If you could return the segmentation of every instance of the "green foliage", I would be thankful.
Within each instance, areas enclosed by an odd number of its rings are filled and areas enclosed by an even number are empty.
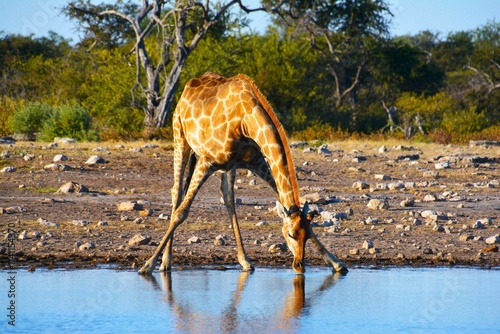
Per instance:
[[[75,138],[81,141],[97,141],[99,138],[97,130],[92,128],[92,120],[89,112],[79,105],[75,104],[70,105],[63,105],[55,109],[51,117],[44,122],[37,139],[43,141],[51,141],[56,137],[68,137]]]
[[[48,104],[37,102],[27,104],[27,105],[13,115],[10,121],[11,130],[15,133],[25,134],[29,136],[36,135],[37,140],[44,141],[51,141],[56,137],[69,137],[78,139],[82,141],[95,141],[99,139],[97,130],[92,127],[92,119],[89,112],[79,105],[75,103],[62,105],[58,107],[53,107]]]
[[[18,133],[25,134],[29,136],[34,135],[41,130],[44,124],[52,117],[54,113],[54,109],[50,106],[46,104],[38,102],[34,102],[26,105],[20,110],[14,114],[10,120],[10,128],[14,133]]]
[[[471,108],[458,111],[449,111],[444,113],[442,123],[442,128],[449,133],[452,133],[456,135],[464,135],[473,133],[478,132],[484,129],[488,126],[488,122],[486,118],[483,113],[477,113],[475,107],[471,107]]]

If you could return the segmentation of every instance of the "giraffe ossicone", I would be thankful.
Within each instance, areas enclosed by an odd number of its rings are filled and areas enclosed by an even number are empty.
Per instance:
[[[326,263],[332,266],[335,271],[347,271],[346,266],[325,248],[317,238],[310,226],[312,215],[308,215],[308,204],[301,210],[295,169],[289,145],[283,128],[268,102],[250,78],[242,74],[228,78],[209,72],[198,78],[192,79],[187,83],[173,115],[174,153],[174,184],[171,191],[172,197],[172,213],[169,227],[153,255],[138,272],[149,275],[154,269],[159,256],[163,252],[160,270],[170,270],[172,262],[172,242],[175,229],[187,218],[190,207],[198,191],[209,176],[216,171],[222,171],[221,190],[232,224],[237,246],[238,260],[244,270],[254,270],[244,250],[234,205],[234,185],[237,168],[248,169],[263,179],[278,194],[279,214],[283,219],[282,233],[294,257],[292,266],[295,272],[304,273],[305,243],[310,238],[321,253]]]

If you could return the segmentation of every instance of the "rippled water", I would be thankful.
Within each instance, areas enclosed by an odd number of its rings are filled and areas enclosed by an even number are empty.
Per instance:
[[[117,271],[106,269],[66,271],[56,270],[19,271],[15,274],[16,304],[16,328],[8,325],[7,272],[0,272],[2,276],[0,307],[4,310],[0,326],[0,333],[144,333],[148,332],[173,333],[326,333],[389,333],[393,332],[416,333],[498,333],[500,329],[500,309],[498,303],[500,292],[500,270],[455,269],[395,269],[383,270],[353,269],[345,276],[333,275],[325,268],[309,268],[305,276],[296,275],[290,270],[261,269],[252,274],[242,273],[237,270],[220,271],[212,270],[175,271],[168,275],[156,273],[149,280],[132,271]]]

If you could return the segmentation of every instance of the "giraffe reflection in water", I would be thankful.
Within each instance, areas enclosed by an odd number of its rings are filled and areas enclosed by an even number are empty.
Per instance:
[[[268,291],[261,292],[262,297],[257,299],[247,287],[252,280],[253,272],[241,272],[238,277],[236,287],[228,299],[221,296],[217,305],[207,305],[207,300],[203,298],[199,299],[192,296],[188,298],[182,288],[176,287],[181,284],[180,279],[177,285],[170,272],[161,273],[161,284],[159,284],[155,276],[142,276],[152,283],[155,289],[165,293],[165,301],[170,307],[174,318],[175,328],[170,328],[173,332],[206,333],[212,332],[223,333],[254,332],[284,332],[291,333],[301,331],[301,316],[310,311],[312,306],[317,305],[318,299],[342,277],[347,273],[336,273],[326,275],[321,285],[306,292],[306,275],[296,275],[284,278],[290,285],[288,294],[282,285],[278,292]],[[224,291],[211,291],[216,289],[212,289],[208,294],[222,295]],[[203,286],[207,282],[197,281],[198,286]],[[210,272],[205,276],[209,280]],[[228,279],[225,283],[230,283]]]

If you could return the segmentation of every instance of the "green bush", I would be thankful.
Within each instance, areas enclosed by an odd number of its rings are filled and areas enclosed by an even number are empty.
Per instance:
[[[465,110],[449,112],[445,112],[443,116],[442,122],[442,126],[444,130],[451,134],[460,135],[469,135],[473,133],[478,132],[484,129],[488,126],[488,121],[484,114],[476,112],[476,107],[472,107]]]
[[[10,129],[15,133],[25,134],[29,136],[33,136],[40,131],[46,121],[52,117],[54,113],[54,108],[46,104],[38,102],[29,103],[18,111],[10,118]]]
[[[90,113],[81,106],[77,104],[73,104],[69,105],[63,105],[55,109],[55,111],[49,119],[45,121],[36,140],[45,141],[51,141],[56,137],[68,137],[77,139],[81,141],[97,141],[99,138],[97,130],[92,127],[92,119]]]

